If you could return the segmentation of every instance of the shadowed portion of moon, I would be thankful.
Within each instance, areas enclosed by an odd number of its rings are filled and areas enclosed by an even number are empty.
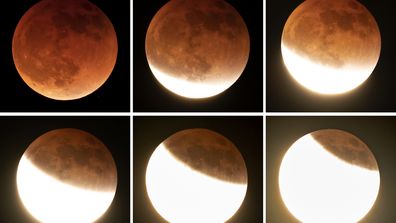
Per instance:
[[[365,143],[355,136],[345,131],[334,129],[326,129],[322,130],[316,131],[310,134],[314,139],[328,151],[334,155],[338,158],[348,163],[371,170],[375,170],[378,171],[378,166],[376,160],[374,156],[368,147]]]
[[[195,83],[207,83],[209,84],[226,82],[230,85],[236,81],[243,71],[246,65],[249,54],[249,36],[247,28],[242,18],[234,8],[225,1],[221,0],[202,0],[198,1],[190,0],[171,0],[159,10],[150,23],[146,36],[146,53],[149,64],[169,76]]]
[[[118,50],[116,33],[112,24],[105,14],[98,7],[86,0],[70,0],[66,1],[50,0],[44,0],[39,2],[26,12],[19,22],[14,34],[12,47],[14,62],[19,74],[29,87],[41,94],[52,99],[67,100],[81,98],[95,91],[107,80],[113,69],[115,64]]]
[[[295,52],[300,56],[308,58],[313,62],[337,68],[342,67],[347,64],[367,66],[367,64],[375,66],[379,58],[381,43],[380,32],[377,24],[374,18],[366,8],[356,0],[307,0],[295,9],[288,19],[285,25],[282,36],[282,43],[289,49]]]
[[[111,154],[103,143],[94,136],[86,132],[76,129],[58,129],[46,133],[39,137],[34,142],[30,144],[24,155],[33,165],[52,177],[64,183],[86,189],[91,189],[99,191],[115,191],[117,183],[117,173],[116,166]]]
[[[180,131],[167,138],[163,143],[166,149],[177,159],[191,168],[207,175],[221,180],[234,183],[247,184],[247,171],[244,160],[242,156],[234,144],[229,140],[223,136],[213,131],[205,129],[188,129],[186,130]]]

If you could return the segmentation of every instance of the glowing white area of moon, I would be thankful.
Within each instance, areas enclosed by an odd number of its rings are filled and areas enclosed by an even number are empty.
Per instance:
[[[200,223],[204,222],[211,223],[215,223],[224,222],[230,218],[236,213],[243,201],[247,190],[247,184],[239,184],[222,181],[206,175],[192,169],[185,164],[178,160],[167,150],[163,144],[160,144],[152,155],[149,161],[146,172],[146,187],[151,202],[160,215],[170,222],[175,223],[183,223],[187,222],[194,223]]]
[[[213,96],[218,94],[224,91],[230,87],[237,79],[231,81],[223,80],[216,83],[211,83],[207,80],[200,82],[192,82],[187,80],[180,77],[176,78],[172,77],[161,71],[152,65],[149,64],[150,68],[152,71],[155,77],[164,87],[173,92],[181,96],[189,98],[205,98]]]
[[[24,156],[20,160],[17,172],[17,186],[19,195],[26,209],[37,219],[45,223],[86,223],[95,221],[104,214],[112,202],[115,192],[102,192],[78,188],[61,182],[50,176],[39,169]]]
[[[282,199],[290,212],[298,219],[305,223],[332,223],[336,222],[341,223],[347,223],[356,222],[365,216],[369,211],[373,205],[379,192],[380,182],[380,178],[379,171],[374,171],[350,164],[340,159],[333,155],[325,149],[310,135],[305,135],[293,144],[284,156],[280,167],[279,176],[279,186]]]
[[[328,95],[345,93],[354,89],[363,83],[371,74],[375,67],[376,63],[372,66],[370,63],[365,65],[361,64],[357,65],[346,65],[340,68],[336,68],[313,62],[313,61],[294,52],[282,43],[281,48],[284,63],[292,77],[300,84],[306,88],[320,94],[328,94]]]

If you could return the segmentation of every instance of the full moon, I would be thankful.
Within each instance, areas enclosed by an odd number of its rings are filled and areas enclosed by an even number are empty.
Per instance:
[[[358,222],[369,212],[377,197],[380,185],[380,174],[376,160],[367,145],[355,136],[345,131],[333,129],[324,129],[307,134],[296,141],[289,149],[284,156],[279,171],[279,186],[282,199],[289,211],[299,220],[305,223],[332,223],[336,222],[345,223],[351,223]]]
[[[187,222],[196,223],[206,222],[211,223],[225,222],[234,215],[241,205],[244,199],[247,188],[247,171],[243,157],[233,143],[223,136],[210,130],[204,129],[187,129],[176,133],[172,135],[160,144],[153,153],[149,161],[146,171],[146,187],[149,198],[153,206],[162,217],[168,221],[174,223],[183,223]]]
[[[57,129],[44,134],[31,143],[23,155],[19,163],[17,171],[17,186],[19,195],[23,204],[30,214],[40,221],[47,223],[68,223],[72,222],[81,223],[93,222],[103,215],[110,205],[114,197],[117,185],[117,173],[116,166],[111,154],[103,143],[89,133],[76,129]]]
[[[293,78],[300,84],[311,91],[322,94],[331,95],[344,93],[353,90],[367,80],[376,66],[380,55],[381,41],[380,32],[377,24],[374,18],[366,8],[356,0],[306,0],[296,8],[287,20],[283,30],[281,44],[281,48],[284,64]]]
[[[152,20],[147,31],[145,48],[149,66],[155,77],[164,87],[178,95],[190,98],[207,98],[223,92],[236,82],[245,68],[249,56],[250,44],[248,30],[244,21],[237,11],[224,0],[171,0],[158,11]]]
[[[87,96],[103,85],[110,75],[115,65],[118,50],[116,33],[112,24],[105,14],[98,7],[86,0],[72,0],[64,1],[44,0],[38,2],[23,15],[16,28],[13,39],[12,51],[14,62],[18,72],[26,84],[32,89],[38,93],[49,98],[59,100],[72,100]]]

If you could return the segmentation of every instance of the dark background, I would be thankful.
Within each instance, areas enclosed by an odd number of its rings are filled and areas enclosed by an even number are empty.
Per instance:
[[[384,1],[380,3],[378,1],[364,0],[359,1],[369,10],[376,20],[380,30],[381,36],[381,54],[376,67],[368,80],[356,89],[343,95],[333,96],[325,96],[313,93],[300,86],[297,82],[292,79],[283,63],[280,46],[283,27],[288,17],[297,6],[303,2],[302,0],[295,1],[283,0],[267,0],[266,3],[266,104],[267,111],[359,111],[396,111],[396,89],[394,85],[396,78],[394,70],[394,52],[396,48],[396,33],[394,29],[396,22],[394,18],[394,3],[390,1]]]
[[[246,197],[239,210],[228,222],[237,223],[243,222],[256,223],[263,223],[263,143],[263,121],[262,117],[137,117],[135,116],[133,120],[133,213],[133,222],[157,223],[166,221],[159,215],[151,204],[146,191],[145,180],[145,175],[147,164],[151,155],[159,144],[171,135],[181,130],[192,128],[206,128],[212,130],[221,134],[234,143],[241,153],[244,158],[248,172],[248,185]]]
[[[37,93],[28,87],[19,75],[14,64],[12,54],[12,40],[15,29],[20,19],[28,9],[38,2],[37,0],[18,0],[8,2],[6,7],[4,7],[0,16],[0,25],[1,29],[0,42],[0,111],[18,111],[29,112],[33,111],[54,112],[60,111],[65,112],[69,111],[114,112],[126,112],[130,111],[130,1],[124,1],[92,0],[90,1],[100,8],[107,16],[111,21],[116,31],[118,43],[118,54],[116,63],[112,73],[105,83],[96,91],[89,95],[80,99],[68,101],[60,101],[47,98]]]
[[[49,131],[60,128],[76,128],[87,132],[93,135],[103,142],[112,154],[117,168],[118,181],[116,194],[112,203],[108,210],[98,222],[103,223],[126,222],[130,222],[130,117],[0,117],[0,131],[2,138],[0,142],[0,196],[1,200],[0,211],[0,222],[35,222],[33,218],[25,209],[18,195],[16,184],[16,172],[19,161],[25,151],[28,147],[36,138]]]
[[[244,20],[247,26],[250,37],[250,53],[247,65],[244,71],[238,80],[229,88],[224,92],[211,98],[201,99],[190,99],[179,96],[171,92],[162,86],[155,78],[150,69],[146,58],[145,49],[145,40],[146,32],[151,21],[156,13],[168,0],[159,0],[155,1],[134,1],[133,4],[133,67],[133,110],[136,112],[148,112],[161,111],[165,112],[182,111],[220,111],[251,112],[258,112],[263,110],[263,5],[263,1],[259,0],[250,1],[242,0],[228,0],[227,2],[237,10]]]
[[[332,128],[344,130],[353,134],[362,140],[370,149],[376,158],[379,168],[381,180],[379,194],[373,207],[366,217],[360,223],[379,222],[395,222],[396,218],[396,213],[393,207],[396,207],[396,182],[395,178],[396,162],[395,163],[396,152],[395,148],[396,142],[396,117],[267,117],[266,122],[266,205],[267,223],[290,222],[298,222],[289,212],[281,199],[278,183],[278,177],[279,169],[283,156],[291,145],[302,136],[316,130]]]

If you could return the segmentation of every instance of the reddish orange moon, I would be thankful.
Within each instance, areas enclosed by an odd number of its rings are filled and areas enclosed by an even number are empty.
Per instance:
[[[18,165],[17,178],[18,193],[26,209],[37,219],[43,222],[93,222],[102,215],[109,207],[114,197],[117,185],[117,170],[112,155],[104,144],[94,136],[84,131],[77,129],[66,128],[53,130],[44,134],[31,143],[23,155]]]
[[[171,0],[158,11],[153,18],[147,31],[145,47],[147,59],[151,70],[158,81],[167,89],[178,95],[189,98],[206,98],[219,94],[227,89],[236,82],[244,70],[248,60],[250,47],[249,33],[243,19],[235,9],[224,0]]]
[[[98,7],[86,0],[71,0],[65,1],[43,0],[34,5],[23,15],[16,28],[13,39],[12,49],[14,62],[18,72],[26,84],[37,93],[49,98],[59,100],[70,100],[82,98],[90,94],[103,85],[110,75],[116,62],[118,47],[116,33],[110,20]]]
[[[306,0],[295,9],[287,20],[283,30],[281,45],[281,49],[284,62],[291,76],[300,84],[304,87],[316,93],[328,95],[334,95],[344,93],[355,89],[368,79],[377,64],[380,55],[381,43],[380,31],[374,17],[365,6],[355,0]]]

